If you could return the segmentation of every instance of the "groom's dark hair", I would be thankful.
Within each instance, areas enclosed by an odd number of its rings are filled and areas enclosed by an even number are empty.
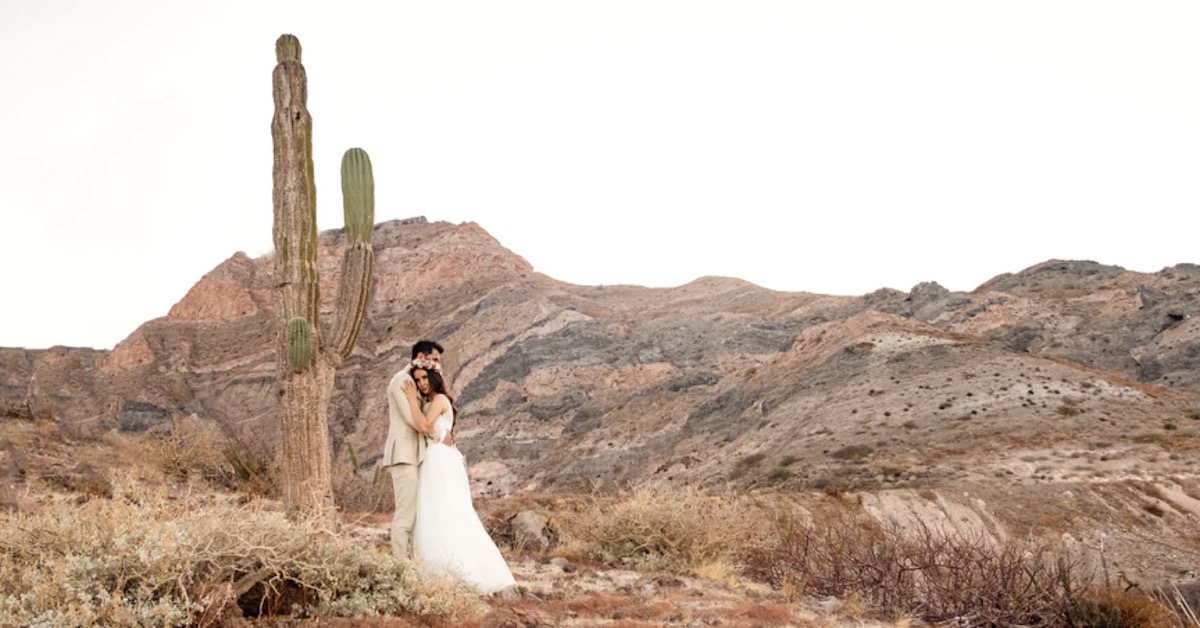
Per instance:
[[[411,359],[415,359],[419,353],[428,356],[435,350],[440,353],[444,353],[445,351],[443,347],[437,342],[429,340],[421,340],[413,345],[411,353]]]

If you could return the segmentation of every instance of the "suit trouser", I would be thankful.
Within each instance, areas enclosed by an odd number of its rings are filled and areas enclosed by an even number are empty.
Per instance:
[[[401,463],[387,466],[392,479],[395,508],[390,530],[393,556],[412,557],[411,534],[415,521],[418,483],[418,465]]]

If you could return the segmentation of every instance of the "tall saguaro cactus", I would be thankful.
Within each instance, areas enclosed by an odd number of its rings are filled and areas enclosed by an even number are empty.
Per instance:
[[[275,302],[280,331],[279,366],[283,498],[290,517],[329,515],[333,509],[329,435],[327,414],[337,366],[350,354],[363,323],[369,299],[373,260],[370,240],[374,223],[374,185],[370,160],[365,151],[352,147],[341,160],[346,243],[334,322],[328,339],[322,337],[318,314],[320,304],[311,118],[307,109],[307,80],[298,39],[285,33],[276,42],[277,64],[273,73],[274,116],[271,124],[274,149],[273,185],[275,264]]]

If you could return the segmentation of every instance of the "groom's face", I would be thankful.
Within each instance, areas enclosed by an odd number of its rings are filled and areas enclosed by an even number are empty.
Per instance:
[[[441,352],[434,348],[429,354],[422,353],[418,353],[416,357],[419,359],[426,359],[436,364],[440,364]]]

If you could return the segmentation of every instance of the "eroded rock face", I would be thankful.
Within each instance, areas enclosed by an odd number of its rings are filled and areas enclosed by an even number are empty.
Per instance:
[[[1186,264],[1147,275],[1089,262],[1051,262],[999,277],[970,293],[953,293],[930,281],[906,293],[885,289],[858,298],[775,292],[735,279],[706,277],[672,289],[568,285],[539,274],[475,224],[429,223],[420,218],[379,224],[374,236],[376,266],[373,301],[357,348],[338,371],[330,422],[336,454],[352,448],[364,474],[374,470],[387,431],[385,384],[408,360],[412,342],[434,337],[446,346],[445,364],[460,405],[459,445],[467,455],[477,492],[609,490],[656,485],[863,487],[896,486],[960,477],[1032,477],[1047,471],[1014,460],[1014,451],[1047,451],[1083,439],[1124,442],[1134,433],[1160,434],[1165,423],[1177,424],[1168,445],[1151,438],[1129,447],[1168,448],[1197,439],[1200,405],[1200,269]],[[111,352],[58,347],[42,351],[0,348],[0,420],[54,419],[71,435],[96,435],[112,429],[137,432],[186,414],[214,420],[268,449],[276,440],[275,322],[271,312],[272,260],[236,254],[202,278],[165,317],[145,323]],[[324,311],[332,311],[344,238],[340,230],[321,234],[318,262]],[[1113,459],[1100,466],[1124,474]]]
[[[265,289],[252,290],[256,285],[256,274],[264,271],[270,273],[270,268],[261,268],[244,253],[238,252],[202,278],[168,313],[168,320],[176,322],[202,322],[221,323],[252,315],[264,308],[269,301],[270,295]]]

